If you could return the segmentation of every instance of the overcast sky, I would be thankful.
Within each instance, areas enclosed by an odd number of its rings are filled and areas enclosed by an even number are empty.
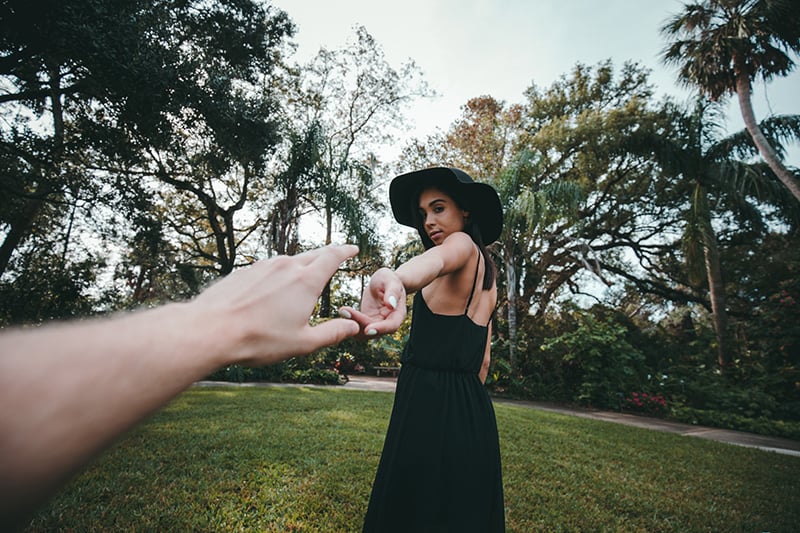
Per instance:
[[[304,61],[313,56],[321,46],[333,49],[342,47],[354,36],[353,25],[362,24],[382,47],[390,63],[396,67],[411,58],[421,67],[427,80],[440,96],[432,100],[416,102],[408,112],[416,127],[409,135],[421,136],[446,127],[459,115],[460,107],[474,96],[487,95],[509,102],[521,102],[523,91],[533,83],[545,88],[579,63],[593,65],[610,58],[617,68],[630,59],[652,70],[651,80],[660,94],[669,94],[685,100],[691,93],[675,84],[675,70],[664,66],[658,58],[665,42],[658,29],[670,15],[680,11],[683,2],[676,0],[410,0],[387,2],[376,0],[276,0],[274,4],[288,13],[297,26],[297,61]],[[774,114],[800,114],[800,72],[796,70],[789,77],[776,80],[766,86],[761,82],[755,83],[753,100],[757,118],[763,118],[771,109]],[[728,114],[728,130],[732,132],[744,127],[733,101]],[[800,166],[800,147],[794,145],[791,163]]]

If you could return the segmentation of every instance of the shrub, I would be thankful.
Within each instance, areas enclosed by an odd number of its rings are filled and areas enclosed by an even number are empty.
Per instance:
[[[701,425],[724,428],[792,439],[800,441],[800,423],[768,419],[763,417],[755,418],[750,418],[732,413],[690,408],[691,407],[671,407],[669,418],[674,420],[695,425]]]
[[[627,332],[624,326],[615,323],[610,319],[600,320],[588,313],[581,317],[578,327],[574,331],[563,334],[542,345],[541,350],[545,352],[554,351],[561,354],[564,365],[571,368],[577,391],[573,399],[578,402],[604,408],[617,407],[619,391],[629,390],[636,387],[644,358],[641,352],[630,344],[626,339]]]
[[[667,409],[667,402],[663,395],[659,394],[650,394],[646,392],[633,392],[624,402],[624,406],[628,409],[632,411],[653,415],[661,415],[665,413]]]
[[[312,384],[333,385],[341,384],[346,379],[335,370],[328,368],[317,368],[294,364],[294,360],[288,360],[274,365],[263,367],[249,368],[236,365],[225,367],[209,375],[206,379],[218,381],[237,382],[237,383],[258,381],[265,382]]]
[[[337,371],[326,369],[308,369],[306,370],[294,370],[285,375],[284,381],[295,383],[327,385],[341,385],[343,377]]]

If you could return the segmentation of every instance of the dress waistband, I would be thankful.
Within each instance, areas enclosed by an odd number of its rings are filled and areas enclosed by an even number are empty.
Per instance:
[[[447,368],[434,367],[416,364],[412,362],[408,361],[401,361],[402,366],[406,368],[406,366],[428,371],[440,373],[447,373],[461,375],[477,375],[477,373],[470,370],[461,369]]]

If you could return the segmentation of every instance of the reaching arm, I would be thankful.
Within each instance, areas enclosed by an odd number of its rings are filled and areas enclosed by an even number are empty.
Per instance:
[[[372,337],[394,332],[399,328],[406,314],[405,296],[426,286],[439,277],[454,272],[463,267],[474,253],[475,245],[468,235],[461,232],[450,234],[440,245],[433,247],[403,264],[394,271],[387,268],[381,268],[374,273],[362,297],[360,311],[350,307],[341,307],[339,313],[346,318],[351,318],[361,325],[364,337]]]
[[[312,327],[308,322],[321,291],[341,262],[357,253],[356,246],[332,246],[291,257],[278,257],[237,271],[218,282],[188,303],[177,303],[112,318],[4,332],[0,339],[0,529],[13,527],[62,482],[127,429],[159,408],[195,381],[228,364],[266,365],[336,343],[359,332],[357,323],[337,318]]]
[[[470,237],[466,233],[458,232],[449,236],[441,245],[432,247],[424,253],[411,259],[397,268],[395,272],[406,292],[411,293],[421,289],[440,276],[451,273],[463,267],[474,254],[475,246]]]

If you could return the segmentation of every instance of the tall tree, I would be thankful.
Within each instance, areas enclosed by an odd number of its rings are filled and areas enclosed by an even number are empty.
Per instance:
[[[332,242],[334,226],[337,222],[342,232],[361,244],[365,251],[376,238],[370,216],[378,211],[376,171],[380,164],[374,153],[392,141],[404,122],[404,109],[413,99],[431,94],[412,61],[396,69],[388,63],[380,46],[364,27],[355,27],[355,38],[342,49],[332,51],[323,48],[302,71],[297,95],[298,111],[295,118],[302,126],[296,128],[301,131],[311,124],[318,125],[320,133],[319,156],[312,172],[313,184],[306,199],[322,220],[325,244]],[[323,291],[320,314],[326,317],[330,312],[330,285]]]
[[[303,132],[299,132],[290,130],[286,136],[282,147],[285,151],[278,156],[280,166],[275,173],[270,184],[271,205],[264,207],[270,213],[267,231],[268,249],[282,255],[294,255],[299,250],[299,224],[302,217],[310,208],[307,204],[313,187],[315,170],[321,156],[322,132],[318,123],[310,123]]]
[[[254,95],[254,89],[280,60],[281,43],[294,29],[285,14],[254,0],[211,0],[155,2],[151,0],[84,0],[80,1],[5,2],[0,9],[0,69],[5,94],[0,95],[0,107],[12,126],[3,129],[0,144],[2,185],[15,205],[7,211],[5,239],[0,247],[0,273],[23,239],[33,230],[44,203],[71,204],[70,192],[92,190],[87,184],[97,182],[96,190],[116,189],[123,181],[138,182],[145,176],[157,177],[194,198],[203,208],[213,235],[220,272],[231,268],[235,254],[225,218],[246,194],[246,181],[257,172],[268,146],[275,143],[275,123],[269,120],[275,106],[268,94]],[[229,181],[235,172],[239,172],[238,197],[227,204],[213,201],[214,191],[197,185],[199,180]],[[141,187],[142,191],[155,195],[156,188]],[[73,164],[77,153],[85,158]]]
[[[554,224],[560,221],[575,221],[579,208],[585,200],[583,190],[577,183],[570,181],[558,181],[547,183],[537,183],[536,178],[541,169],[538,165],[540,161],[533,158],[531,154],[524,152],[507,167],[503,169],[494,182],[504,207],[504,227],[497,246],[503,261],[503,270],[506,276],[507,311],[509,350],[509,362],[513,371],[518,371],[517,355],[518,319],[520,312],[530,307],[530,303],[521,298],[521,275],[528,251],[525,245],[539,238]]]
[[[761,162],[749,162],[757,153],[746,130],[725,138],[720,135],[722,111],[719,105],[700,97],[693,111],[687,114],[676,111],[676,127],[671,135],[656,135],[645,150],[651,150],[666,172],[685,181],[676,183],[675,191],[686,196],[682,240],[688,283],[702,287],[701,279],[705,278],[717,347],[717,358],[720,369],[725,369],[733,359],[734,348],[730,331],[724,272],[715,224],[720,228],[722,219],[736,220],[741,227],[764,228],[767,223],[760,207],[765,202],[775,205],[788,204],[782,212],[796,211],[791,204],[791,198],[774,178],[774,174]],[[779,117],[765,123],[767,131],[787,129],[774,127],[776,121],[791,129],[791,124],[785,124],[786,120]],[[794,122],[800,123],[800,117],[795,117]]]
[[[761,155],[781,182],[788,188],[796,199],[800,202],[800,180],[782,162],[783,148],[770,143],[764,135],[755,118],[751,98],[752,83],[756,76],[768,80],[776,76],[786,76],[795,66],[788,53],[800,53],[800,7],[796,0],[704,0],[683,6],[684,10],[666,23],[661,32],[672,41],[663,53],[664,62],[680,65],[679,79],[685,83],[695,86],[713,99],[736,93],[745,125]]]
[[[534,86],[527,90],[523,117],[525,134],[521,136],[517,150],[529,152],[537,163],[528,183],[532,191],[543,191],[562,183],[570,183],[579,188],[583,199],[574,216],[562,216],[544,227],[527,243],[525,277],[523,281],[524,302],[531,306],[537,320],[544,318],[549,306],[567,290],[579,294],[590,282],[609,285],[615,276],[630,275],[645,277],[650,259],[655,258],[661,245],[660,238],[674,221],[676,214],[670,206],[659,206],[653,202],[659,185],[657,168],[651,157],[640,155],[636,149],[643,137],[663,131],[669,124],[661,106],[654,102],[646,71],[638,65],[626,63],[617,74],[609,61],[592,68],[579,65],[544,91]],[[638,268],[630,263],[634,256],[642,263]]]
[[[416,164],[426,157],[439,157],[493,183],[501,193],[506,220],[500,242],[495,246],[506,286],[510,348],[516,348],[516,326],[542,321],[554,302],[568,291],[580,292],[590,276],[610,284],[610,274],[636,271],[623,261],[621,250],[632,249],[642,258],[655,257],[658,237],[676,216],[654,206],[648,213],[642,203],[652,196],[655,185],[653,162],[632,152],[641,135],[662,128],[664,120],[658,109],[651,109],[651,90],[643,68],[627,64],[617,76],[609,61],[592,68],[579,65],[545,91],[533,86],[526,93],[526,102],[519,106],[507,106],[488,97],[471,100],[447,134],[416,143],[403,155]]]

